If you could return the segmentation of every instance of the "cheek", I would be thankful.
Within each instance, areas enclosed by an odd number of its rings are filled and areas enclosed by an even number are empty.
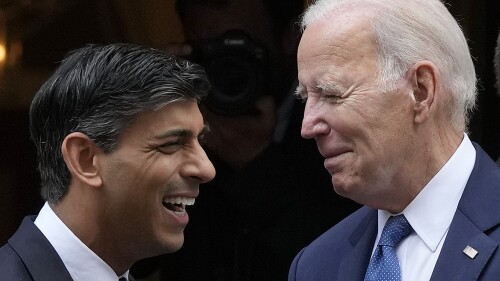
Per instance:
[[[398,125],[389,120],[387,115],[373,107],[371,108],[364,107],[359,110],[354,111],[350,114],[341,115],[338,119],[338,130],[353,143],[356,153],[356,166],[360,167],[361,173],[374,173],[381,167],[390,165],[391,160],[386,163],[385,159],[392,159],[391,154],[395,153],[398,149],[402,133]]]
[[[408,155],[407,150],[412,149],[411,144],[411,136],[407,130],[407,125],[400,125],[405,121],[395,122],[390,122],[382,118],[371,124],[371,128],[366,131],[368,140],[362,148],[364,151],[362,160],[366,162],[364,165],[371,175],[373,183],[377,182],[384,183],[391,180],[400,168],[406,161],[402,155]]]
[[[400,100],[395,100],[399,97],[392,97],[388,93],[386,97],[379,97],[379,100],[373,100],[365,102],[361,108],[357,111],[359,123],[358,124],[364,135],[363,137],[370,140],[369,142],[372,143],[371,149],[376,149],[385,152],[394,150],[394,146],[404,145],[404,141],[409,134],[408,129],[412,127],[409,111],[405,108],[404,103]]]
[[[176,172],[177,166],[175,158],[165,156],[165,155],[158,154],[158,157],[152,158],[148,161],[144,161],[129,171],[131,175],[126,175],[131,179],[129,180],[139,186],[144,186],[148,189],[155,186],[162,186],[166,184],[173,177]]]
[[[166,170],[157,166],[143,165],[145,166],[124,167],[111,178],[109,180],[113,181],[112,184],[114,190],[113,195],[114,199],[119,201],[129,209],[135,209],[135,212],[142,212],[149,209],[158,202],[161,202],[161,192],[164,188],[166,180]]]
[[[377,118],[370,110],[365,110],[362,107],[358,108],[350,106],[344,106],[333,110],[331,110],[325,115],[330,126],[333,129],[334,133],[341,135],[342,139],[344,139],[354,143],[356,146],[367,141],[373,133],[371,132],[377,124],[373,121]]]

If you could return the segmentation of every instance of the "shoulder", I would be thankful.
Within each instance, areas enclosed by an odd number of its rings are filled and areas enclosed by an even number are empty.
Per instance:
[[[66,281],[72,280],[62,261],[57,253],[50,243],[35,225],[34,222],[35,216],[25,217],[15,234],[9,239],[7,244],[0,249],[0,271],[2,274],[1,278],[5,278],[5,280],[32,280],[32,276],[36,276],[37,280]]]
[[[30,275],[28,270],[24,262],[15,250],[10,244],[6,244],[0,248],[0,271],[2,275],[1,278],[7,280],[33,280]]]
[[[434,270],[433,276],[446,276],[448,280],[466,279],[473,280],[472,276],[476,277],[480,275],[482,280],[497,280],[500,272],[500,256],[497,249],[500,244],[500,199],[500,169],[495,163],[478,145],[474,144],[476,151],[476,159],[448,232],[436,266]],[[472,260],[464,258],[462,251],[467,247],[471,247],[477,250],[479,254]]]
[[[356,244],[365,236],[367,229],[374,225],[375,227],[372,231],[376,235],[377,214],[376,210],[366,207],[362,207],[327,231],[302,250],[295,258],[291,267],[290,274],[298,276],[316,276],[323,273],[326,276],[335,276],[343,259],[350,254]]]
[[[459,204],[459,208],[466,213],[473,212],[478,212],[473,214],[469,214],[469,217],[477,217],[482,218],[484,214],[495,214],[500,218],[500,210],[497,205],[500,205],[500,167],[476,144],[474,144],[476,151],[476,157],[474,165],[462,195],[462,199]]]
[[[480,176],[483,174],[489,174],[492,178],[496,178],[500,177],[500,166],[496,165],[500,163],[500,157],[495,164],[494,160],[476,143],[472,142],[473,145],[476,151],[476,157],[473,170],[471,176],[472,179],[475,176]],[[497,183],[500,185],[500,182]]]
[[[2,275],[2,279],[5,278],[5,280],[32,280],[28,271],[24,263],[11,247],[7,244],[0,248],[0,271]]]
[[[362,207],[331,228],[316,239],[309,245],[305,249],[305,253],[313,253],[317,255],[323,253],[332,253],[331,250],[342,248],[348,243],[351,236],[357,233],[356,229],[359,228],[362,222],[367,219],[371,219],[370,214],[375,214],[374,218],[376,219],[376,211],[367,207]]]

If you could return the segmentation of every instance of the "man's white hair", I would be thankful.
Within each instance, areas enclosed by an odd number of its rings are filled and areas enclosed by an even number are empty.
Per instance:
[[[465,130],[471,113],[475,107],[476,97],[476,76],[474,66],[465,37],[458,23],[440,0],[318,0],[307,9],[302,18],[301,25],[303,30],[312,23],[332,17],[327,20],[334,20],[334,13],[340,10],[347,11],[369,6],[371,13],[371,23],[378,42],[379,70],[379,82],[382,90],[390,90],[395,88],[395,83],[418,61],[427,60],[432,61],[442,74],[444,87],[451,91],[454,103],[450,113],[452,125],[458,130]]]

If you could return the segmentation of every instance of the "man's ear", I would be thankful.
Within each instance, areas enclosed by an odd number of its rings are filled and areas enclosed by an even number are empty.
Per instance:
[[[72,181],[77,180],[89,186],[98,187],[102,185],[102,180],[99,174],[95,161],[95,156],[100,150],[88,136],[79,132],[73,132],[66,136],[61,147],[63,158],[72,176]]]
[[[415,120],[416,123],[424,123],[429,117],[431,109],[432,108],[438,87],[440,76],[437,68],[431,61],[422,61],[415,64],[408,73],[411,85],[413,92]]]

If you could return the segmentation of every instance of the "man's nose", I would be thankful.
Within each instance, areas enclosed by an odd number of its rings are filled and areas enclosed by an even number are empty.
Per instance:
[[[320,132],[319,130],[321,126],[320,122],[320,118],[319,109],[316,105],[312,99],[308,99],[305,106],[304,113],[301,130],[301,136],[306,139],[314,138]]]
[[[196,151],[190,164],[185,166],[184,171],[185,175],[195,179],[200,183],[205,183],[211,181],[215,176],[216,172],[214,167],[212,163],[209,159],[205,151],[200,144],[197,144]]]

